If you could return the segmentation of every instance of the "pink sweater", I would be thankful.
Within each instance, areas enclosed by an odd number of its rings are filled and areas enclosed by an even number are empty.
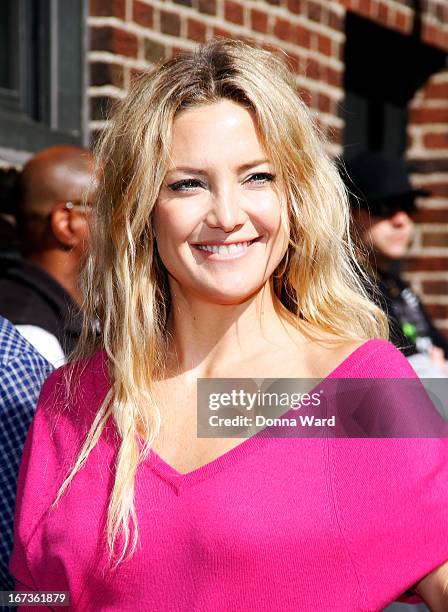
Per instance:
[[[15,525],[15,541],[11,564],[17,590],[69,591],[72,610],[185,612],[264,611],[379,611],[448,558],[448,444],[446,439],[309,439],[252,437],[213,461],[183,476],[154,453],[138,470],[135,495],[140,541],[136,553],[114,572],[106,569],[105,514],[111,489],[117,440],[113,423],[109,422],[96,447],[53,513],[47,511],[108,387],[102,353],[98,353],[81,381],[81,391],[67,410],[61,407],[56,396],[61,369],[50,376],[43,389],[35,417],[26,442],[19,479]],[[408,362],[392,344],[375,338],[361,346],[333,371],[329,378],[416,377]]]

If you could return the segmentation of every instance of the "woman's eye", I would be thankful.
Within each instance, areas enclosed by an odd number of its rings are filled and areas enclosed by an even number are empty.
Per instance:
[[[195,189],[202,186],[202,184],[199,180],[195,179],[184,179],[186,180],[179,181],[168,186],[169,189],[176,192],[181,191],[187,191]]]
[[[260,184],[273,181],[275,177],[273,174],[267,173],[258,173],[251,175],[248,180],[248,182],[258,184]]]

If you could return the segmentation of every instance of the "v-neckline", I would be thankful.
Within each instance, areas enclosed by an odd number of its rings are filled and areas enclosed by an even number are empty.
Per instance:
[[[168,463],[155,451],[151,447],[148,459],[149,464],[152,469],[158,476],[172,487],[178,495],[183,489],[194,485],[208,478],[226,467],[236,463],[242,458],[261,448],[275,438],[268,435],[269,431],[269,426],[252,436],[244,439],[241,443],[227,451],[218,457],[186,473],[182,473]],[[341,362],[318,384],[322,384],[326,380],[336,377],[340,370],[346,368],[351,361],[360,355],[374,339],[370,339],[358,347],[353,351]],[[308,393],[312,393],[316,387],[315,387]]]

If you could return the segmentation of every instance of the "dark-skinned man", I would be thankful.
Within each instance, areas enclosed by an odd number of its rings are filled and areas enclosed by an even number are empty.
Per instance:
[[[19,198],[17,216],[23,259],[9,268],[0,279],[0,314],[11,321],[25,338],[55,367],[62,365],[79,337],[82,323],[79,273],[88,247],[90,203],[96,184],[92,154],[88,150],[68,145],[60,145],[43,150],[32,157],[24,167],[19,180]]]

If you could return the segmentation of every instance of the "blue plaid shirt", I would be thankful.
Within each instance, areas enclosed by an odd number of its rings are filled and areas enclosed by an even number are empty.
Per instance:
[[[53,368],[18,332],[10,322],[0,316],[0,590],[14,590],[14,582],[8,571],[8,564],[13,542],[13,521],[17,480],[22,452],[27,432],[34,414],[41,386]]]

